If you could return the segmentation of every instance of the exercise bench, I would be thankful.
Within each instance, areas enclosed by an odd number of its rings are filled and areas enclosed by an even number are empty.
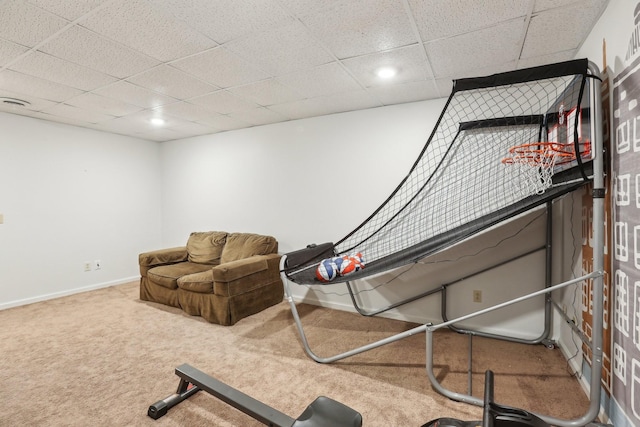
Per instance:
[[[266,425],[274,427],[362,427],[362,417],[360,413],[341,403],[327,397],[321,396],[314,400],[303,412],[299,417],[295,419],[263,403],[187,364],[176,367],[175,374],[180,378],[177,392],[151,405],[148,409],[147,415],[153,419],[157,419],[165,415],[169,409],[185,400],[200,391],[204,391],[208,393]]]

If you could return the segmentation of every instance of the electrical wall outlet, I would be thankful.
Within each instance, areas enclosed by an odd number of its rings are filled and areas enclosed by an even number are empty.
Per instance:
[[[85,261],[84,264],[84,271],[87,272],[92,270],[92,263],[88,261]]]
[[[480,290],[474,290],[473,293],[473,302],[477,303],[481,303],[482,301],[482,291]]]
[[[100,260],[95,260],[94,262],[94,266],[95,270],[100,270],[102,265]]]
[[[0,214],[0,224],[3,224],[4,222],[4,216],[1,212]]]

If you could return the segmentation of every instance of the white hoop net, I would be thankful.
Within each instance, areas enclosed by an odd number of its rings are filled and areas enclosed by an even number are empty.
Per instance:
[[[555,142],[540,142],[511,147],[509,150],[509,155],[502,160],[502,163],[516,169],[522,178],[519,182],[519,187],[515,189],[523,196],[527,196],[531,194],[543,194],[546,190],[552,186],[552,180],[556,164],[574,159],[575,156],[571,148],[566,144],[562,144]]]

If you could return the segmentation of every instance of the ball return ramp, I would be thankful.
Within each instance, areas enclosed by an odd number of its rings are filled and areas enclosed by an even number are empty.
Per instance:
[[[470,395],[453,392],[441,386],[433,372],[433,331],[542,295],[549,295],[555,290],[585,282],[593,283],[593,334],[589,344],[593,353],[590,384],[590,405],[584,416],[568,421],[536,413],[547,423],[560,426],[583,426],[595,421],[600,409],[600,379],[602,363],[602,337],[604,242],[604,159],[599,70],[586,59],[581,59],[482,77],[456,80],[451,94],[430,136],[409,172],[387,199],[357,227],[336,243],[314,244],[282,256],[280,267],[285,290],[302,343],[308,355],[319,363],[331,363],[388,344],[418,333],[426,333],[427,373],[434,389],[452,399],[482,406],[483,401]],[[346,285],[356,306],[350,282],[414,263],[522,214],[545,205],[549,208],[554,200],[587,184],[593,184],[593,270],[580,277],[557,284],[547,283],[543,289],[470,314],[436,324],[426,324],[393,336],[331,357],[319,357],[310,349],[291,291],[292,285]],[[396,303],[393,308],[431,294],[431,289],[422,294]],[[386,309],[368,311],[355,307],[362,314],[378,314]],[[359,262],[356,269],[343,267],[353,263],[354,255]]]

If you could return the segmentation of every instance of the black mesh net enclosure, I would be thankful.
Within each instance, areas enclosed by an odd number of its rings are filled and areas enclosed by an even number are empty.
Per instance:
[[[575,189],[590,179],[591,156],[589,106],[590,75],[588,71],[588,61],[584,59],[503,73],[485,77],[456,80],[451,94],[427,142],[408,174],[379,208],[353,231],[333,245],[293,252],[286,264],[286,276],[295,283],[320,284],[315,269],[323,258],[361,253],[365,268],[347,275],[336,274],[328,283],[342,282],[382,272],[416,261],[485,229]]]

